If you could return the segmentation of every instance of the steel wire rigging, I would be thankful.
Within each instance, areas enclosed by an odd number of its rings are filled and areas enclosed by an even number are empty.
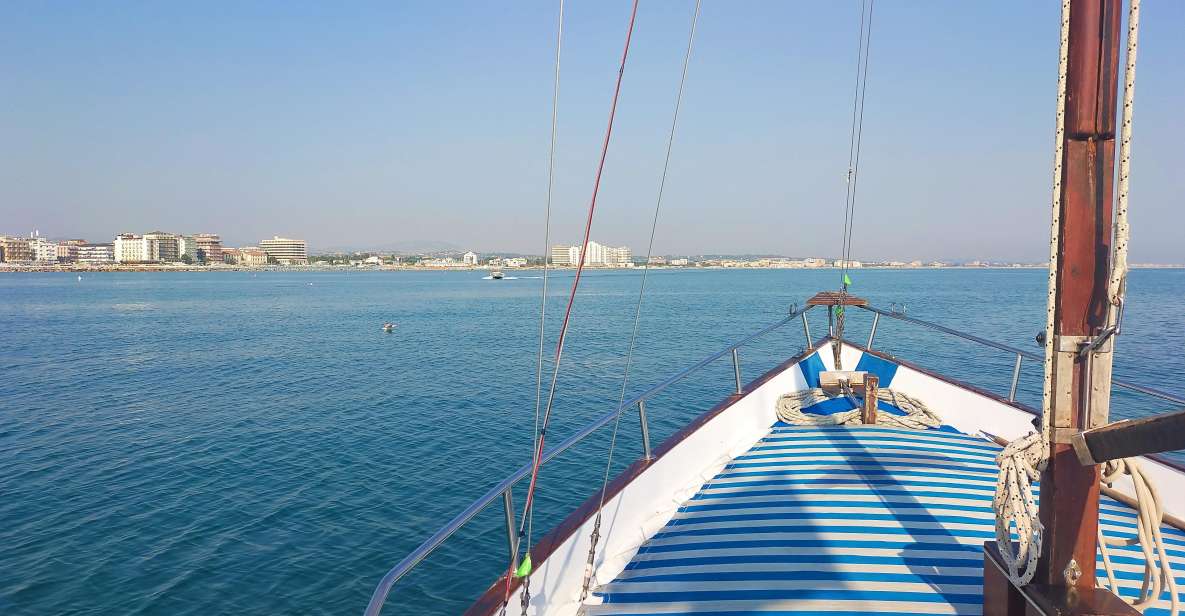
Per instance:
[[[602,144],[586,219],[581,250],[556,343],[549,389],[536,437],[530,480],[528,485],[518,537],[523,538],[533,513],[532,508],[547,432],[551,419],[558,377],[567,333],[576,295],[587,258],[587,250],[605,163],[613,131],[614,123],[637,14],[639,0],[633,1],[618,72],[611,102],[607,126]],[[504,605],[509,599],[511,582],[516,573],[512,559],[506,578]],[[529,545],[523,561],[527,574],[530,569]],[[524,603],[529,601],[528,589],[524,586]]]
[[[643,266],[635,308],[633,324],[626,355],[616,414],[612,430],[591,538],[589,551],[581,589],[581,603],[586,599],[592,582],[596,550],[600,536],[600,530],[611,470],[626,394],[628,388],[630,371],[640,325],[640,319],[648,275],[650,258],[653,254],[654,243],[666,185],[675,135],[694,43],[695,34],[703,0],[696,0],[692,17],[677,90],[653,215],[645,261]]]
[[[850,283],[848,272],[851,255],[852,231],[854,224],[857,187],[861,148],[865,97],[866,92],[873,11],[875,0],[862,0],[859,22],[859,31],[857,51],[857,64],[853,91],[852,114],[849,135],[849,154],[845,193],[844,218],[841,241],[840,286],[842,290],[846,291]]]

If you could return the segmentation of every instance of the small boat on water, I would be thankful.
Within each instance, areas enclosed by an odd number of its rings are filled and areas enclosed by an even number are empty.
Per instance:
[[[396,327],[395,323],[386,322],[381,327],[382,331],[389,333],[393,332]]]
[[[398,580],[489,507],[504,515],[506,547],[497,551],[501,573],[465,612],[469,616],[647,614],[921,614],[1015,616],[1177,614],[1185,585],[1185,465],[1160,453],[1185,449],[1185,410],[1152,416],[1157,404],[1185,407],[1185,395],[1112,378],[1112,360],[1123,316],[1127,267],[1127,200],[1139,0],[1129,0],[1127,54],[1120,60],[1122,0],[1065,0],[1062,5],[1047,313],[1039,354],[877,306],[848,292],[854,189],[847,200],[840,289],[818,293],[765,327],[677,372],[644,392],[622,402],[559,444],[545,443],[565,335],[587,250],[581,251],[555,350],[551,390],[540,390],[533,457],[445,524],[382,578],[365,612],[377,616]],[[540,538],[526,532],[536,508],[540,467],[611,426],[615,445],[619,420],[627,413],[635,417],[641,449],[623,471],[611,476],[613,447],[609,447],[603,475],[583,490],[587,497]],[[992,392],[874,347],[881,319],[933,333],[938,347],[954,338],[1008,359],[965,352],[960,372],[1011,385]],[[646,409],[671,401],[668,387],[718,363],[730,363],[732,377],[720,400],[656,447],[651,446]],[[778,365],[746,383],[739,349],[801,321],[802,344]],[[1146,401],[1143,419],[1110,422],[1111,390]],[[1018,386],[1024,366],[1042,373],[1041,409],[1017,401]],[[861,3],[861,65],[866,77],[872,2]],[[848,320],[870,318],[867,342],[852,341],[844,332]],[[858,78],[851,139],[858,160],[857,120],[863,122],[862,78]],[[808,314],[826,313],[826,335],[813,339]],[[586,249],[598,192],[595,184],[582,244]],[[424,613],[392,597],[393,613]],[[684,63],[684,78],[700,7],[698,0]],[[989,371],[1011,364],[1010,378]]]
[[[496,270],[491,273],[490,278],[494,280],[500,280],[504,278],[504,274],[501,270]]]

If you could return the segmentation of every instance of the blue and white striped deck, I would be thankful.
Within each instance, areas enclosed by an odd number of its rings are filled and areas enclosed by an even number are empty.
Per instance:
[[[589,607],[588,614],[685,614],[729,616],[740,614],[861,614],[869,612],[900,614],[980,614],[982,610],[982,542],[994,538],[991,502],[996,478],[994,458],[1000,447],[981,438],[944,431],[915,431],[865,426],[818,428],[777,424],[770,434],[705,485],[639,552],[617,579],[598,590],[604,604]],[[1134,510],[1105,496],[1100,510],[1104,532],[1115,538],[1135,535]],[[1111,551],[1127,597],[1136,595],[1142,564],[1137,547]],[[1185,588],[1185,533],[1166,525],[1164,530],[1179,582]],[[1149,609],[1148,614],[1167,614],[1167,609]]]

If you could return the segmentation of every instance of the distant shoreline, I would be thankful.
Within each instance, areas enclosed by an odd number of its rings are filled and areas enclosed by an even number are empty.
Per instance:
[[[171,265],[97,266],[69,265],[43,266],[0,264],[0,273],[55,273],[160,272],[391,272],[488,272],[500,269],[505,272],[542,272],[544,267],[492,268],[487,266],[473,267],[431,267],[391,265],[377,266],[280,266],[276,265],[260,266],[221,265],[213,266]],[[656,270],[687,271],[728,270],[751,271],[758,270],[833,271],[841,269],[833,266],[814,267],[724,266],[678,266],[652,265],[648,267],[586,267],[586,271],[625,271]],[[914,271],[937,270],[1047,270],[1046,265],[945,265],[916,267],[902,266],[867,266],[853,269],[857,271]],[[1185,264],[1136,264],[1128,266],[1133,269],[1185,269]],[[566,266],[551,266],[548,271],[572,271],[576,267]]]

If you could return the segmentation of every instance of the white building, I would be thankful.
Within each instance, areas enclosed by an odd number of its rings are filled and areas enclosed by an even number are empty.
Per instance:
[[[77,247],[77,262],[85,264],[108,264],[115,262],[115,254],[113,244],[84,244]]]
[[[834,262],[834,267],[861,268],[863,264],[859,261],[851,260],[847,261],[845,266],[845,261],[841,259],[836,259]]]
[[[476,266],[478,263],[478,255],[473,252],[466,252],[462,258],[464,265],[469,266]]]
[[[39,263],[56,263],[58,259],[57,253],[58,245],[49,241],[42,237],[38,236],[32,238],[31,244],[34,260]]]
[[[113,245],[114,258],[117,263],[161,262],[159,244],[155,240],[139,235],[126,233],[116,236]]]
[[[503,263],[505,267],[510,268],[525,267],[528,263],[528,259],[520,257],[515,258],[507,258],[503,259]]]
[[[600,244],[592,240],[588,244],[588,253],[584,264],[595,266],[627,266],[632,265],[632,251],[627,247],[611,247]],[[579,263],[581,250],[580,246],[556,245],[552,247],[551,255],[552,263],[558,266],[574,266]]]
[[[305,240],[285,238],[275,236],[271,239],[262,240],[259,244],[259,248],[269,256],[276,259],[282,265],[307,265],[307,249]]]

